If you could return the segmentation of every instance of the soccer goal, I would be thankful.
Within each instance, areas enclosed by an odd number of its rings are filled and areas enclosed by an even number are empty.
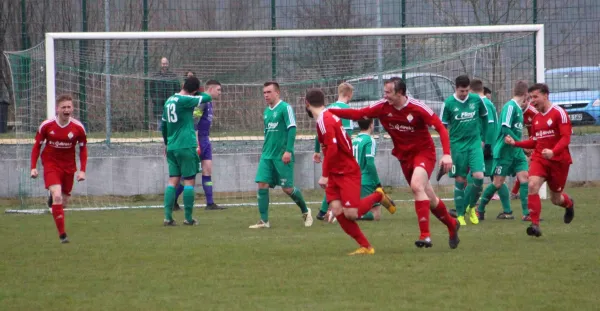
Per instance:
[[[29,158],[34,135],[40,122],[55,115],[55,96],[69,92],[75,96],[75,115],[87,128],[89,154],[87,181],[75,185],[70,205],[74,208],[108,208],[161,207],[167,172],[161,134],[158,125],[165,99],[179,89],[190,70],[205,83],[210,78],[222,83],[222,96],[214,102],[214,117],[211,132],[215,202],[228,206],[252,206],[256,204],[255,175],[261,152],[264,125],[262,115],[266,107],[262,94],[263,83],[274,79],[281,84],[281,98],[294,108],[298,132],[295,147],[295,185],[301,189],[310,203],[319,206],[324,192],[316,185],[322,167],[313,161],[315,129],[313,121],[305,115],[302,96],[308,87],[322,87],[330,102],[336,102],[337,84],[347,81],[355,87],[350,107],[363,107],[381,98],[383,79],[398,75],[406,80],[409,94],[425,103],[438,114],[445,97],[452,96],[454,77],[464,74],[481,79],[492,92],[492,98],[498,110],[511,98],[512,85],[522,78],[532,83],[544,81],[544,25],[507,25],[490,26],[306,30],[157,32],[47,33],[45,41],[29,50],[5,53],[11,70],[15,103],[15,136],[1,138],[0,143],[11,148],[7,154],[10,179],[9,193],[20,198],[22,211],[44,209],[46,193],[42,181],[29,179]],[[393,191],[396,198],[409,200],[411,195],[401,189],[407,186],[397,161],[390,156],[391,143],[386,135],[376,130],[378,144],[377,165],[382,183],[400,190]],[[442,197],[453,198],[449,179],[445,177],[438,183],[433,181]],[[271,191],[271,204],[294,205],[292,201],[277,189]],[[202,187],[198,176],[196,204],[203,204]]]

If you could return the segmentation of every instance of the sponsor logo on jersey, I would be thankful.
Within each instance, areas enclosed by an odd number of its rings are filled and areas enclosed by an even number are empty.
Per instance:
[[[477,112],[463,112],[459,115],[461,116],[457,115],[456,114],[455,119],[461,121],[468,120],[472,120],[474,117],[476,113]]]
[[[277,128],[278,124],[278,122],[269,122],[267,125],[267,130],[272,130]]]
[[[521,130],[523,129],[523,124],[521,122],[517,122],[519,123],[514,124],[514,127],[518,129],[522,129]]]
[[[551,130],[542,130],[535,133],[535,136],[538,138],[542,138],[555,136],[555,133],[553,129],[549,129]]]
[[[48,145],[49,145],[55,148],[62,149],[68,149],[72,147],[72,143],[70,142],[52,141],[48,141]]]
[[[415,131],[414,127],[400,124],[390,123],[389,124],[389,128],[395,130],[403,132],[413,132]]]
[[[410,114],[408,114],[407,117],[406,117],[409,123],[412,122],[413,118],[414,119],[412,115]]]

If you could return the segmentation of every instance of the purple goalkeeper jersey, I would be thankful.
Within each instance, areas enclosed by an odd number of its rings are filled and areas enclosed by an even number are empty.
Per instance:
[[[201,117],[197,124],[197,129],[199,138],[200,137],[208,137],[210,133],[210,128],[212,123],[213,117],[213,109],[212,102],[207,102],[203,109]]]

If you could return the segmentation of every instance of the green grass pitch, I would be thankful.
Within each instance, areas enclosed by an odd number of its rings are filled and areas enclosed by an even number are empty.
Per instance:
[[[159,209],[107,211],[103,212],[67,212],[66,225],[72,243],[64,245],[60,244],[50,215],[0,214],[0,310],[348,310],[597,310],[600,300],[597,293],[600,286],[600,227],[597,220],[598,188],[569,188],[577,203],[575,220],[569,226],[562,223],[563,210],[543,200],[543,237],[536,239],[525,235],[526,224],[518,220],[494,220],[501,207],[494,201],[488,208],[488,219],[476,226],[470,224],[461,229],[459,249],[449,250],[446,228],[432,216],[431,228],[434,247],[430,249],[416,249],[413,243],[418,236],[416,217],[411,203],[402,203],[397,214],[391,216],[384,210],[381,222],[361,222],[361,227],[376,249],[375,256],[351,257],[345,255],[356,248],[355,244],[338,226],[316,221],[312,228],[303,228],[298,207],[279,206],[271,208],[272,229],[256,231],[247,228],[259,218],[256,208],[231,208],[225,211],[194,211],[201,224],[196,227],[162,227],[163,212]],[[520,217],[519,201],[512,201],[514,213]],[[308,194],[307,200],[318,201],[316,194]],[[181,222],[184,216],[178,211],[174,216]],[[395,197],[407,196],[396,192]],[[312,206],[314,216],[318,207]]]

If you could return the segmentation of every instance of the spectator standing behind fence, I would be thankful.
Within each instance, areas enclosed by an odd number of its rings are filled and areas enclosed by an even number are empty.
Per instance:
[[[165,101],[174,94],[180,91],[180,84],[176,74],[169,70],[169,60],[165,57],[161,57],[160,70],[151,76],[150,94],[153,105],[153,117],[157,125],[157,129],[160,129],[161,123],[161,118]]]

